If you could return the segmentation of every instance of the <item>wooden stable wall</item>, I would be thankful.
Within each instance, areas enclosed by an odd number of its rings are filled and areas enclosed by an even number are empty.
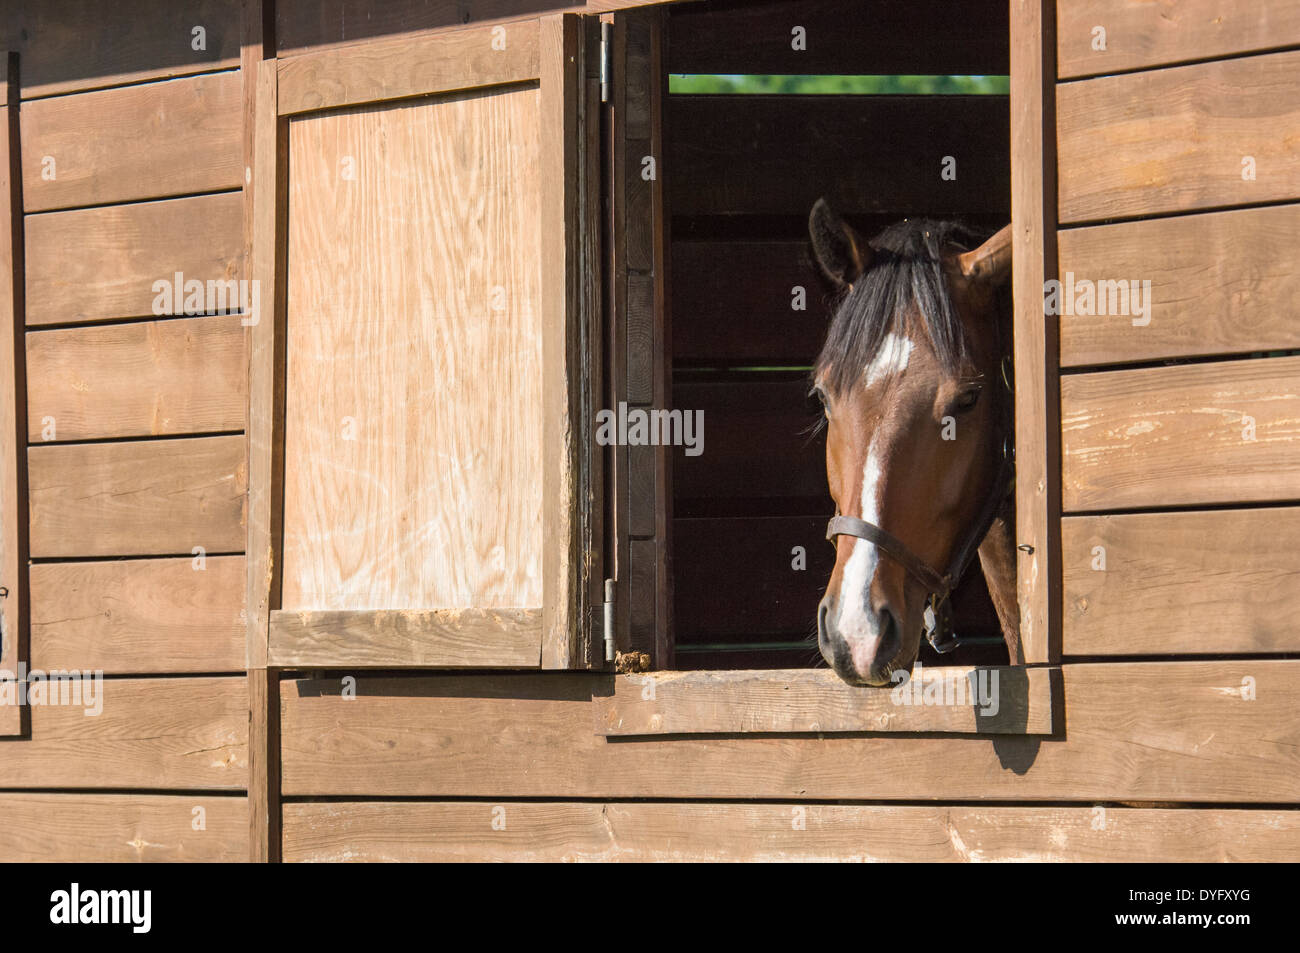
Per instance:
[[[0,858],[7,859],[815,859],[1294,859],[1300,851],[1300,695],[1294,631],[1278,623],[1294,599],[1294,398],[1295,357],[1253,355],[1296,346],[1270,302],[1292,307],[1293,263],[1263,236],[1284,233],[1294,186],[1277,140],[1294,129],[1277,52],[1180,67],[1174,64],[1300,43],[1280,0],[1268,34],[1259,34],[1229,0],[1184,0],[1175,18],[1127,0],[1062,0],[1059,18],[1051,0],[1012,0],[1012,129],[1046,173],[1012,175],[1013,205],[1049,247],[1060,217],[1061,272],[1152,278],[1158,306],[1146,329],[1062,320],[1058,362],[1052,327],[1019,348],[1038,360],[1034,394],[1062,390],[1063,473],[1045,451],[1034,466],[1061,482],[1064,632],[1035,642],[1035,659],[1064,663],[1051,685],[1051,718],[1034,706],[1030,734],[823,732],[817,693],[785,699],[792,731],[722,720],[702,706],[692,733],[609,737],[596,716],[634,683],[601,672],[247,672],[245,651],[246,339],[238,315],[152,316],[150,284],[179,270],[202,277],[246,276],[253,83],[257,60],[458,27],[462,5],[403,0],[370,6],[336,0],[200,1],[209,47],[197,57],[168,32],[191,24],[158,0],[123,3],[113,30],[87,52],[89,0],[30,5],[8,111],[17,103],[18,194],[27,299],[15,339],[27,381],[19,471],[30,483],[31,664],[106,670],[104,714],[90,719],[74,708],[35,709],[16,737],[0,739]],[[1236,112],[1233,141],[1257,141],[1255,182],[1189,172],[1167,140],[1223,141],[1197,124]],[[1046,547],[1033,556],[1045,570],[1022,590],[1046,626],[1061,571]],[[499,0],[475,16],[536,15],[548,0]],[[1053,488],[1035,481],[1036,533],[1050,531]],[[1089,59],[1088,32],[1106,22],[1115,60]],[[1255,92],[1238,103],[1206,100],[1232,91],[1218,69]],[[1103,579],[1081,562],[1096,544],[1108,548]],[[1257,441],[1235,447],[1243,412],[1255,417]],[[828,5],[808,0],[798,10],[815,27]],[[1169,455],[1148,436],[1153,425],[1183,450]],[[567,6],[590,13],[633,4],[601,1]],[[1152,112],[1134,123],[1116,113],[1136,103]],[[194,571],[194,546],[207,549],[206,569]],[[1061,188],[1052,188],[1059,128]],[[48,154],[60,177],[40,178]]]

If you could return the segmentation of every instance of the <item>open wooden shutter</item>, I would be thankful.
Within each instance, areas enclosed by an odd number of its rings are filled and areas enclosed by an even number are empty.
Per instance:
[[[257,665],[264,625],[269,666],[582,668],[598,664],[589,621],[603,571],[598,553],[601,474],[592,438],[600,336],[598,248],[598,78],[594,23],[573,14],[383,41],[264,63],[259,91],[254,246],[264,319],[255,327],[250,388],[250,661]]]

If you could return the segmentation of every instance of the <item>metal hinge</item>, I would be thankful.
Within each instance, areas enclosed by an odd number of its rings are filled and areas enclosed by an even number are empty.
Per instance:
[[[614,630],[614,611],[615,583],[613,579],[607,578],[604,582],[603,625],[603,637],[605,657],[606,662],[615,661],[616,653]]]
[[[600,54],[600,86],[602,103],[607,103],[611,101],[612,70],[613,24],[609,22],[602,22],[601,27]]]

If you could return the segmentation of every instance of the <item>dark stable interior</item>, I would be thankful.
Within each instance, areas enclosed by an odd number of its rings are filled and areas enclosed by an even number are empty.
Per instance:
[[[705,453],[690,458],[676,448],[672,463],[672,522],[674,666],[682,670],[824,666],[816,647],[815,611],[834,563],[834,551],[823,535],[834,506],[827,492],[823,435],[813,433],[821,408],[807,393],[808,373],[824,338],[831,290],[811,259],[806,215],[821,195],[867,236],[904,217],[952,218],[992,230],[1010,221],[1009,107],[1006,95],[671,94],[666,97],[664,175],[671,229],[670,327],[673,407],[704,410]],[[668,23],[666,73],[682,75],[1004,76],[1008,71],[1008,12],[1005,0],[918,0],[904,4],[871,0],[789,0],[764,4],[712,2],[673,7]],[[980,641],[941,656],[922,642],[922,664],[1006,664],[1008,654],[977,562],[952,598],[957,635]],[[940,179],[944,156],[956,159],[956,180]],[[806,552],[806,569],[794,569],[795,546]],[[806,290],[804,310],[795,309],[797,286]],[[804,29],[805,49],[795,49],[797,26]]]

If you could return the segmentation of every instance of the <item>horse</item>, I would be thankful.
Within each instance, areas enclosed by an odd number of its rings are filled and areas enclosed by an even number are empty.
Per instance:
[[[954,222],[907,218],[868,241],[820,199],[809,214],[809,229],[815,261],[837,290],[826,339],[812,372],[811,389],[823,406],[828,486],[837,509],[826,534],[836,549],[835,566],[816,614],[819,653],[845,682],[858,686],[892,685],[913,669],[924,631],[939,652],[953,648],[946,599],[977,552],[1012,665],[1021,663],[1014,535],[1011,328],[1009,297],[1011,226],[986,239]]]

